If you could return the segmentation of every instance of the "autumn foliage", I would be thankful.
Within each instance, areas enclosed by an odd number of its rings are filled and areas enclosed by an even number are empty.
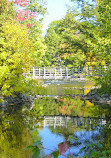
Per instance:
[[[22,7],[26,6],[30,4],[30,0],[14,0],[14,4],[20,5]]]
[[[17,17],[16,15],[16,20],[23,24],[25,24],[27,27],[28,28],[32,27],[34,24],[31,20],[33,20],[31,19],[36,17],[36,12],[35,12],[30,9],[30,10],[25,8],[28,8],[26,7],[30,5],[30,0],[15,0],[13,1],[14,5],[13,3],[14,7],[16,4],[17,8],[16,11]]]

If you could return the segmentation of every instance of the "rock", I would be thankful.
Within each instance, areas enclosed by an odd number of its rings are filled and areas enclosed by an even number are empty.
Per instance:
[[[111,104],[111,95],[107,94],[98,95],[95,90],[96,89],[93,90],[86,95],[85,98],[91,101],[105,104]]]
[[[8,106],[8,105],[7,101],[3,101],[1,104],[2,107]]]
[[[111,100],[109,100],[108,99],[107,104],[111,104]]]
[[[110,96],[107,94],[102,94],[101,97],[102,97],[106,98]]]

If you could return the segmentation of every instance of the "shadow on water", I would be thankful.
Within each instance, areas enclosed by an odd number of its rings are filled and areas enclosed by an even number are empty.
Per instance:
[[[3,158],[43,158],[48,157],[50,158],[54,156],[59,158],[70,157],[83,157],[87,156],[98,157],[111,157],[111,131],[110,133],[111,127],[111,106],[107,105],[95,105],[87,100],[83,101],[79,96],[73,97],[63,95],[58,97],[40,97],[35,100],[33,105],[30,109],[30,105],[19,105],[15,107],[13,104],[8,107],[0,110],[0,157]],[[65,83],[61,86],[72,88],[75,83],[71,83],[71,85],[66,85],[70,83]],[[80,85],[84,87],[83,81]],[[58,87],[54,82],[53,86]],[[79,83],[76,83],[76,88],[78,84],[79,88]],[[86,83],[87,87],[90,86]]]

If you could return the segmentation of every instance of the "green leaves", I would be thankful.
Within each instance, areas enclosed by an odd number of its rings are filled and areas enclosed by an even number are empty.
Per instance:
[[[52,158],[53,155],[54,158],[58,158],[59,154],[59,151],[57,151],[59,150],[55,151],[45,157],[46,158]]]
[[[32,157],[35,158],[39,158],[40,156],[40,152],[42,145],[41,141],[37,141],[32,145],[30,145],[26,147],[26,150],[30,150],[31,148],[33,155]]]
[[[40,156],[40,150],[42,149],[42,145],[41,141],[37,141],[32,145],[30,145],[26,147],[26,150],[28,150],[32,149],[33,154],[33,158],[39,158]],[[53,156],[54,158],[58,158],[59,154],[59,150],[57,150],[55,151],[45,157],[50,158]]]
[[[86,61],[86,65],[89,64],[89,65],[93,64],[97,66],[101,65],[105,65],[107,64],[110,68],[111,60],[111,36],[110,32],[111,28],[111,22],[110,24],[111,18],[111,9],[110,11],[111,5],[111,1],[107,0],[100,0],[102,1],[96,0],[95,2],[91,3],[90,2],[92,1],[83,0],[81,4],[80,6],[80,3],[78,3],[78,7],[79,9],[75,11],[72,7],[71,12],[73,13],[77,12],[76,13],[80,22],[80,25],[78,25],[79,30],[80,34],[83,38],[83,40],[82,40],[85,45],[86,49],[86,57],[87,55]],[[109,79],[110,79],[109,72],[110,71],[105,71],[107,72],[103,73],[101,78],[96,79],[97,82],[100,86],[101,84],[102,91],[105,89],[104,93],[111,93],[111,87]],[[73,1],[80,2],[80,0],[71,0]]]
[[[58,158],[59,154],[59,151],[54,151],[52,154],[54,158]]]
[[[0,79],[0,87],[2,94],[3,95],[7,95],[9,96],[13,94],[14,93],[22,91],[20,92],[22,92],[25,90],[23,85],[22,87],[19,85],[24,84],[25,84],[25,81],[23,76],[24,70],[28,71],[27,70],[30,66],[32,64],[30,54],[33,50],[33,46],[31,41],[28,38],[28,34],[26,28],[21,27],[21,25],[16,23],[15,21],[6,21],[6,22],[2,24],[0,35],[0,39],[4,39],[6,40],[2,40],[1,47],[2,45],[2,49],[0,53],[0,70],[1,74]]]
[[[72,139],[76,141],[78,141],[78,138],[75,137],[71,135],[69,135],[68,140],[71,141]]]
[[[60,20],[56,21],[53,21],[50,25],[49,29],[48,29],[46,37],[45,36],[45,41],[48,47],[47,53],[48,55],[48,59],[51,55],[50,61],[52,66],[53,65],[56,65],[61,66],[59,65],[72,66],[80,66],[84,65],[86,57],[85,54],[85,50],[84,46],[83,37],[82,38],[80,33],[79,35],[79,30],[80,22],[76,20],[75,21],[74,14],[69,12],[68,12],[64,18]]]
[[[31,148],[34,146],[30,145],[26,147],[26,151],[27,150],[33,149]]]
[[[40,149],[37,147],[36,147],[31,151],[33,152],[33,156],[31,157],[36,158],[40,158]]]
[[[15,20],[15,15],[14,17],[15,12],[13,11],[13,7],[11,3],[8,3],[8,1],[2,0],[0,4],[1,9],[0,12],[1,12],[0,17],[1,20],[0,29],[0,74],[1,72],[0,79],[0,89],[1,93],[0,95],[7,96],[15,95],[20,92],[20,93],[24,93],[30,89],[31,90],[29,87],[28,81],[26,81],[26,79],[23,75],[23,74],[28,72],[31,67],[35,64],[37,66],[44,66],[44,61],[43,59],[45,55],[45,51],[46,47],[44,44],[44,40],[41,36],[41,22],[37,20],[34,24],[33,28],[28,29],[23,25],[19,23]],[[43,14],[42,5],[39,5],[37,1],[38,6],[34,6],[38,9],[39,14]],[[4,20],[3,18],[4,15]]]
[[[103,144],[100,143],[102,142],[99,142],[95,143],[97,142],[93,143],[87,144],[82,148],[81,148],[80,152],[83,152],[84,150],[85,154],[84,157],[86,158],[99,157],[104,158],[102,157],[107,157],[106,154],[108,153],[109,155],[108,151],[110,150],[105,150]]]
[[[101,87],[101,88],[96,91],[101,94],[108,93],[106,94],[111,94],[111,68],[109,67],[107,68],[109,69],[104,72],[103,70],[102,77],[97,78],[96,81],[99,86],[100,83]]]

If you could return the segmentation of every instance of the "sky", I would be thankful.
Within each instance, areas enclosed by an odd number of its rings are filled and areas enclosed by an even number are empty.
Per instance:
[[[58,20],[64,17],[67,11],[67,9],[66,5],[71,5],[71,4],[70,0],[47,0],[47,4],[46,2],[47,5],[46,5],[48,12],[44,19],[43,24],[43,35],[47,34],[46,33],[46,31],[50,23],[55,20]]]

